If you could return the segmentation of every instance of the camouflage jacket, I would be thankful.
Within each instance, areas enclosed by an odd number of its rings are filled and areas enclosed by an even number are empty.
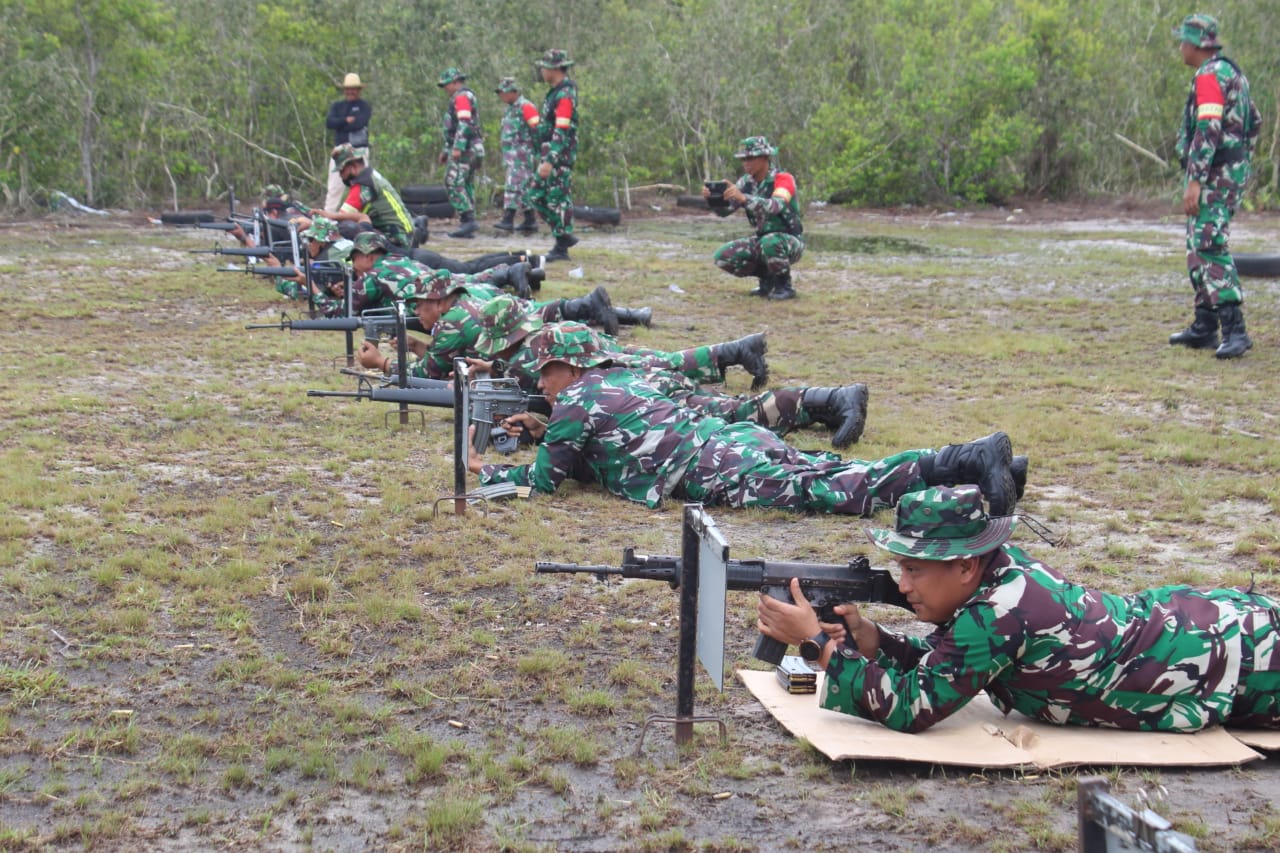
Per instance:
[[[369,309],[385,307],[393,304],[396,300],[396,295],[402,285],[412,278],[429,275],[430,270],[407,256],[384,254],[373,265],[371,269],[361,277],[355,285],[353,296],[353,311],[357,314]]]
[[[425,355],[411,368],[410,375],[439,379],[452,373],[454,359],[461,357],[476,357],[478,353],[476,346],[483,332],[482,316],[484,304],[504,292],[494,285],[470,280],[470,276],[454,275],[454,279],[466,279],[466,288],[452,307],[443,313],[431,331],[432,341]],[[538,303],[519,300],[531,314],[540,309]]]
[[[686,376],[673,368],[676,363],[683,361],[683,353],[671,353],[624,345],[605,333],[592,330],[599,349],[611,357],[614,366],[630,369],[664,396],[683,395],[699,390],[698,376],[710,382],[723,377],[712,373],[705,365],[690,370],[696,377]],[[527,392],[534,393],[540,376],[537,367],[537,356],[526,346],[520,346],[502,367],[504,375],[516,379]],[[714,365],[714,355],[709,347],[697,348],[705,353],[702,361]]]
[[[1212,167],[1245,161],[1251,158],[1261,124],[1261,117],[1251,97],[1248,80],[1233,61],[1217,54],[1203,63],[1197,70],[1190,87],[1179,132],[1178,147],[1187,180],[1205,183]]]
[[[548,152],[541,158],[556,167],[572,167],[576,159],[577,144],[578,116],[576,84],[567,77],[546,94],[539,124],[539,143],[549,145]]]
[[[516,466],[485,464],[480,476],[483,483],[506,482],[532,486],[538,492],[553,493],[566,478],[598,481],[612,494],[656,508],[674,490],[709,438],[727,426],[724,420],[700,415],[671,401],[633,372],[617,368],[591,368],[555,399],[546,434],[532,464]]]
[[[786,233],[800,238],[803,233],[796,181],[790,173],[772,169],[762,182],[757,183],[750,175],[745,174],[735,183],[746,197],[746,202],[715,209],[719,216],[728,216],[738,209],[745,209],[748,220],[755,229],[758,237],[773,233]]]
[[[366,167],[352,181],[348,195],[343,204],[343,209],[366,214],[370,217],[373,228],[386,236],[389,241],[401,245],[408,245],[408,236],[413,230],[411,218],[396,189],[379,173],[371,167]]]
[[[520,96],[514,102],[507,106],[501,122],[500,133],[500,146],[503,153],[520,151],[531,154],[534,148],[535,135],[541,119],[536,108],[526,97]]]
[[[880,630],[880,650],[873,661],[842,645],[830,662],[821,706],[877,721],[899,731],[918,732],[954,713],[984,688],[994,705],[1006,713],[1013,710],[1046,722],[1137,730],[1194,731],[1229,720],[1239,679],[1256,664],[1254,650],[1280,629],[1280,604],[1261,595],[1234,590],[1199,591],[1183,586],[1167,586],[1127,596],[1106,593],[1071,583],[1015,546],[1005,545],[992,558],[976,591],[948,622],[923,639]],[[1280,656],[1273,648],[1261,665],[1280,669]]]
[[[450,98],[443,120],[442,130],[444,151],[455,150],[465,152],[477,146],[483,138],[478,111],[478,103],[474,92],[465,86],[456,91]]]

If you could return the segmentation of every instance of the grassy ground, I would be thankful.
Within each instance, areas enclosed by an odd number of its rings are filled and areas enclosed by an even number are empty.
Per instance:
[[[1076,773],[981,773],[918,765],[830,762],[789,737],[734,680],[721,695],[699,677],[698,708],[728,722],[727,746],[701,727],[694,748],[677,754],[664,728],[636,748],[646,716],[673,710],[677,597],[661,585],[533,576],[533,560],[615,562],[626,544],[651,553],[679,553],[679,506],[650,511],[581,486],[459,517],[432,509],[452,488],[450,413],[427,409],[424,431],[384,429],[382,405],[306,398],[306,388],[347,388],[335,367],[342,335],[242,330],[281,310],[264,280],[212,272],[209,260],[182,252],[213,240],[209,234],[93,221],[8,222],[0,231],[0,288],[6,305],[0,487],[0,848],[613,850],[1074,849]],[[743,226],[695,216],[639,219],[613,234],[588,234],[574,255],[582,281],[557,264],[543,295],[570,295],[605,282],[619,305],[653,305],[657,323],[627,339],[672,349],[768,329],[774,383],[869,383],[871,423],[855,454],[865,459],[1005,430],[1033,462],[1025,508],[1066,539],[1056,551],[1022,534],[1023,545],[1079,580],[1119,592],[1171,581],[1280,588],[1277,282],[1249,282],[1250,356],[1228,364],[1163,342],[1191,317],[1177,221],[1047,209],[966,215],[814,212],[796,302],[764,305],[708,265],[709,252]],[[1166,811],[1208,851],[1280,847],[1276,760],[1223,770],[1104,770],[1123,798],[1164,786]],[[835,562],[869,550],[857,520],[722,510],[714,515],[737,555]],[[733,666],[752,666],[753,600],[733,594],[726,640]],[[1235,230],[1239,249],[1280,251],[1280,221],[1246,217]],[[466,255],[508,244],[436,240],[436,249]],[[829,447],[825,432],[795,435],[801,447]],[[728,386],[745,392],[750,379],[737,372]]]

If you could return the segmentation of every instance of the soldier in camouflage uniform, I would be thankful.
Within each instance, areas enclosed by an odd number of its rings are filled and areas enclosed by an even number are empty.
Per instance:
[[[516,230],[515,219],[517,212],[523,211],[523,219],[519,227],[521,233],[536,233],[537,228],[535,212],[528,202],[527,196],[535,168],[535,136],[541,119],[537,109],[522,93],[514,78],[504,76],[494,91],[506,106],[501,123],[500,136],[501,149],[505,170],[503,217],[494,227],[507,232]]]
[[[461,218],[459,228],[448,235],[455,238],[472,238],[479,228],[474,211],[474,172],[482,165],[484,153],[483,142],[476,95],[465,83],[467,75],[456,67],[450,67],[441,73],[438,84],[447,93],[449,100],[442,126],[443,148],[439,156],[439,164],[448,164],[445,181],[450,203]]]
[[[714,256],[715,265],[737,277],[756,276],[760,283],[750,294],[777,300],[793,299],[796,294],[792,284],[791,266],[800,260],[804,250],[803,234],[796,182],[792,174],[774,168],[772,160],[777,151],[764,136],[755,136],[742,139],[734,156],[742,161],[745,174],[735,183],[729,183],[723,194],[725,205],[712,207],[723,218],[743,208],[749,221],[756,230],[755,236],[732,241],[718,249]],[[703,196],[710,201],[712,194],[710,188],[704,186]]]
[[[1168,342],[1197,349],[1217,347],[1215,355],[1220,359],[1241,357],[1251,347],[1242,312],[1243,293],[1236,268],[1228,247],[1228,227],[1244,193],[1261,118],[1252,100],[1248,80],[1234,62],[1221,54],[1217,21],[1206,14],[1189,15],[1174,32],[1184,64],[1196,69],[1186,103],[1178,141],[1184,172],[1183,210],[1187,217],[1187,267],[1194,292],[1195,320],[1188,328],[1171,336]],[[1219,321],[1222,328],[1222,343],[1218,345]]]
[[[869,530],[873,543],[893,555],[900,569],[899,586],[921,620],[938,626],[930,636],[918,638],[888,631],[860,614],[856,603],[837,606],[845,624],[822,626],[793,581],[794,605],[771,599],[759,602],[760,630],[779,641],[810,645],[827,674],[822,707],[880,722],[898,731],[919,732],[956,712],[983,689],[997,708],[1051,723],[1142,730],[1190,732],[1216,725],[1280,728],[1280,602],[1268,596],[1234,589],[1201,590],[1171,585],[1123,596],[1078,586],[1007,542],[1017,519],[988,517],[976,486],[922,490],[899,501],[895,530]]]
[[[585,329],[566,324],[541,330],[530,338],[529,347],[537,353],[541,388],[554,409],[545,428],[525,423],[534,438],[543,438],[532,465],[488,465],[471,447],[467,467],[485,483],[510,482],[552,494],[567,477],[594,479],[615,495],[656,508],[668,496],[715,505],[782,508],[869,516],[877,507],[894,505],[903,495],[929,485],[956,480],[982,483],[1006,512],[1016,503],[1009,438],[1001,432],[968,444],[948,446],[941,451],[913,450],[875,461],[843,460],[836,454],[804,452],[788,446],[776,434],[754,423],[730,423],[675,403],[630,370],[611,367],[611,356],[600,349]]]
[[[571,188],[573,167],[576,159],[577,147],[578,113],[576,84],[567,75],[567,69],[575,64],[564,50],[550,49],[536,62],[543,80],[551,86],[545,98],[538,126],[539,162],[527,198],[529,203],[549,225],[555,240],[554,246],[547,255],[547,260],[570,260],[568,250],[579,242],[573,233]]]
[[[343,181],[350,189],[339,211],[315,211],[311,213],[337,221],[369,222],[375,230],[385,235],[389,242],[407,247],[413,226],[407,210],[396,189],[381,174],[366,164],[350,144],[343,144],[333,148],[332,159]]]
[[[348,257],[352,243],[340,237],[337,222],[317,215],[299,234],[305,241],[305,248],[313,264],[322,263]],[[317,313],[325,317],[342,316],[345,312],[344,292],[346,280],[345,275],[335,276],[312,269],[312,297]],[[275,286],[278,292],[293,300],[308,300],[305,275],[300,271],[295,278],[280,278]]]

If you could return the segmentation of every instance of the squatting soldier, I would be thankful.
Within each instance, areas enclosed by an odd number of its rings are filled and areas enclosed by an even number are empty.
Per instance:
[[[1220,359],[1241,357],[1251,346],[1242,312],[1243,292],[1228,246],[1229,225],[1244,193],[1261,118],[1252,100],[1248,81],[1234,61],[1222,55],[1216,20],[1208,15],[1192,14],[1174,32],[1183,62],[1196,70],[1186,102],[1178,140],[1184,172],[1183,210],[1187,217],[1187,266],[1194,293],[1195,319],[1188,328],[1171,336],[1168,342],[1199,349],[1217,347],[1215,355]],[[1222,329],[1222,343],[1218,346],[1219,321]]]
[[[756,276],[760,283],[750,294],[777,300],[795,298],[790,267],[801,259],[804,249],[803,233],[796,181],[790,173],[778,170],[771,161],[777,151],[763,135],[742,139],[734,156],[743,162],[744,174],[736,183],[729,183],[723,192],[724,206],[712,207],[719,216],[727,216],[739,209],[744,209],[748,220],[755,229],[755,236],[732,241],[717,250],[713,259],[718,267],[737,277]],[[711,190],[704,186],[703,198],[711,198]]]
[[[758,606],[760,630],[776,640],[801,645],[801,653],[827,669],[822,707],[877,721],[899,731],[919,732],[956,712],[983,689],[996,707],[1050,723],[1126,729],[1193,732],[1217,724],[1280,729],[1280,602],[1265,595],[1233,589],[1198,590],[1185,586],[1167,586],[1123,596],[1079,586],[1007,542],[1017,519],[988,516],[977,488],[967,484],[953,489],[927,489],[907,496],[898,503],[895,528],[867,531],[874,545],[890,553],[900,569],[899,586],[921,620],[938,626],[924,639],[891,632],[862,616],[856,603],[837,606],[844,624],[822,626],[793,580],[795,604],[763,599]]]
[[[471,238],[479,229],[474,210],[474,171],[482,165],[484,151],[476,94],[464,84],[468,76],[457,67],[450,67],[441,73],[438,84],[448,94],[449,100],[443,121],[443,148],[439,156],[439,163],[448,165],[445,180],[449,201],[460,219],[460,226],[448,235],[455,238]]]
[[[407,210],[396,189],[378,172],[365,164],[364,160],[350,144],[343,144],[334,148],[331,157],[349,191],[339,210],[316,212],[317,214],[336,221],[369,222],[375,230],[385,235],[389,242],[407,247],[413,226]]]
[[[485,483],[506,482],[530,486],[541,493],[553,493],[566,478],[590,476],[615,495],[656,508],[667,497],[738,507],[770,507],[868,516],[879,507],[895,505],[904,495],[930,485],[978,481],[1004,513],[1016,504],[1010,440],[1001,432],[968,444],[949,446],[936,453],[928,450],[907,451],[876,461],[842,460],[837,454],[804,452],[788,446],[775,434],[755,423],[728,423],[673,402],[631,371],[612,367],[610,355],[600,350],[585,327],[563,324],[534,333],[528,345],[539,354],[540,386],[553,408],[548,424],[524,423],[535,439],[543,438],[532,465],[488,465],[471,447],[467,467]]]
[[[555,239],[555,245],[546,256],[547,260],[569,260],[568,250],[579,241],[573,234],[571,187],[573,166],[576,159],[577,147],[578,113],[576,84],[567,75],[567,69],[575,64],[564,50],[550,49],[536,62],[543,80],[551,86],[544,100],[538,135],[540,161],[528,194],[528,202],[548,224]]]
[[[518,230],[522,233],[536,233],[537,227],[535,213],[528,203],[527,196],[535,167],[535,136],[541,118],[535,105],[522,95],[514,77],[503,77],[494,91],[506,106],[501,123],[500,142],[505,171],[503,218],[494,225],[498,230],[509,231],[516,230],[515,217],[518,211],[523,211],[523,218]]]

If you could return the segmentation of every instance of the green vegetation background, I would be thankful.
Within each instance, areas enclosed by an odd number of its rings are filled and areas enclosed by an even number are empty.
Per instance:
[[[0,0],[0,191],[6,204],[28,206],[59,189],[97,206],[170,206],[215,197],[233,182],[248,197],[267,181],[284,182],[312,200],[321,196],[329,144],[322,118],[344,71],[358,71],[368,84],[375,165],[397,183],[436,182],[441,68],[458,64],[470,73],[490,141],[489,174],[501,186],[496,134],[501,106],[491,91],[500,75],[516,74],[536,101],[546,89],[534,79],[532,60],[549,46],[567,48],[576,59],[583,118],[579,198],[610,205],[617,189],[659,181],[694,186],[705,177],[732,173],[732,145],[741,136],[762,132],[782,144],[784,166],[798,173],[809,199],[831,197],[863,204],[998,202],[1022,194],[1055,198],[1171,191],[1175,175],[1117,142],[1117,131],[1170,161],[1190,71],[1179,60],[1170,30],[1193,7],[1175,2],[1032,0],[491,0],[471,4],[436,0],[217,0]],[[1280,0],[1238,0],[1196,6],[1219,17],[1226,50],[1249,74],[1265,121],[1250,204],[1273,205],[1277,199]]]

